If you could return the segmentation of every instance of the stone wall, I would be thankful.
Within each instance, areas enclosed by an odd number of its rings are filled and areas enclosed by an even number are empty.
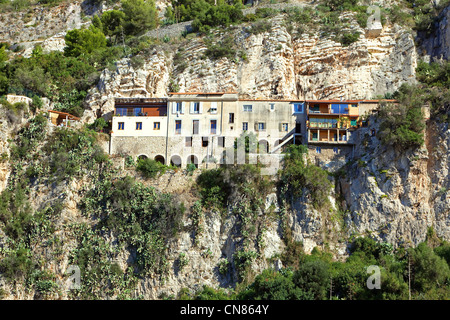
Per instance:
[[[314,164],[322,168],[332,172],[337,170],[341,168],[348,161],[354,158],[354,149],[353,145],[308,145],[308,156],[310,161]],[[320,153],[317,152],[317,148],[320,148]]]

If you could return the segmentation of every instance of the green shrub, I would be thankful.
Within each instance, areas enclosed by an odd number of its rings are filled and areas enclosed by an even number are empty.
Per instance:
[[[403,149],[418,147],[424,143],[424,135],[423,131],[425,127],[424,117],[421,109],[424,104],[425,97],[415,87],[407,85],[402,85],[398,92],[394,95],[399,101],[399,105],[395,105],[387,104],[382,106],[379,112],[378,116],[381,121],[380,130],[378,134],[382,141],[386,145],[393,145]]]
[[[166,170],[166,166],[155,160],[146,158],[148,159],[139,159],[137,162],[136,170],[140,172],[147,178],[155,178],[158,174],[159,173],[163,174]]]
[[[155,4],[153,0],[148,1],[140,0],[122,0],[122,10],[124,14],[124,19],[125,23],[124,27],[126,34],[132,35],[136,35],[140,34],[145,31],[153,29],[157,27],[159,23],[158,15]]]
[[[342,45],[347,46],[357,41],[358,41],[360,34],[357,32],[353,33],[345,33],[341,35],[338,39],[338,40]]]
[[[431,299],[436,299],[448,297],[448,282],[450,279],[450,270],[448,265],[444,259],[435,254],[431,248],[425,243],[421,243],[415,249],[410,249],[411,263],[413,268],[414,276],[412,284],[412,289],[422,293],[429,294]]]
[[[106,37],[100,29],[91,26],[90,28],[86,29],[77,29],[69,30],[66,35],[65,38],[66,47],[64,48],[64,52],[66,56],[78,57],[83,54],[89,54],[96,50],[107,47]]]
[[[32,271],[34,267],[34,263],[32,259],[30,250],[22,246],[12,251],[3,258],[0,262],[0,270],[5,277],[10,281],[17,280],[21,278],[26,278]]]
[[[203,33],[207,33],[211,27],[223,26],[226,27],[231,24],[240,22],[243,20],[243,16],[242,11],[239,6],[230,5],[222,3],[216,6],[210,6],[204,14],[200,14],[196,15],[194,20],[192,26],[195,31],[199,31]]]
[[[181,272],[189,263],[189,260],[184,252],[182,252],[179,254],[178,261],[178,267]]]
[[[252,13],[248,14],[243,17],[243,21],[246,22],[253,22],[257,20],[259,18],[254,14],[250,14]]]
[[[417,75],[417,79],[421,82],[426,84],[430,86],[434,86],[438,87],[447,88],[450,86],[450,62],[445,62],[439,63],[437,62],[427,63],[423,61],[419,61],[416,70]]]
[[[271,28],[272,28],[271,24],[266,21],[261,20],[252,24],[246,31],[252,34],[258,34],[266,32],[270,32]]]
[[[220,169],[214,169],[202,171],[202,173],[198,176],[197,181],[197,185],[199,186],[202,204],[205,208],[224,208],[226,205],[230,191],[230,186],[225,180],[225,176],[224,169],[218,168]]]
[[[191,174],[192,176],[193,172],[197,169],[197,166],[193,163],[189,163],[188,165],[187,163],[186,170],[190,176]]]
[[[92,125],[93,130],[97,131],[98,132],[102,131],[102,130],[108,126],[108,124],[104,118],[102,117],[98,118],[97,118]]]
[[[297,287],[293,281],[293,273],[288,271],[278,272],[270,269],[266,269],[256,277],[253,283],[244,291],[239,294],[238,298],[242,300],[312,300],[313,296],[308,294]]]
[[[279,11],[275,9],[271,8],[257,8],[255,11],[255,16],[258,18],[269,18],[274,16],[279,13]]]
[[[280,174],[280,179],[282,183],[286,184],[290,193],[296,197],[303,195],[302,189],[306,188],[309,192],[311,196],[312,204],[316,207],[322,207],[328,203],[328,195],[331,189],[331,183],[328,179],[328,173],[322,169],[308,162],[305,162],[305,156],[307,152],[307,147],[303,146],[292,145],[288,149],[284,158],[284,164]]]
[[[229,59],[230,59],[234,58],[236,54],[236,50],[234,48],[234,43],[232,38],[227,36],[224,40],[216,44],[211,43],[213,42],[208,41],[206,42],[207,48],[204,53],[206,57],[215,60],[215,59],[219,59],[225,57]]]

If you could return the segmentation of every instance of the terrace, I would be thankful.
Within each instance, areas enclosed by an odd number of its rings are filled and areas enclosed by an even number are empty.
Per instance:
[[[156,117],[167,116],[167,99],[153,98],[115,98],[115,108],[114,115],[118,116],[122,116],[133,117],[139,116]]]

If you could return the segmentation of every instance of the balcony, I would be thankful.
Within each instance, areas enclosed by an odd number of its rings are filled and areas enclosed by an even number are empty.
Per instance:
[[[354,144],[354,140],[353,135],[348,134],[336,135],[338,134],[328,135],[328,132],[321,132],[317,134],[313,132],[309,132],[308,135],[308,143],[317,144]]]

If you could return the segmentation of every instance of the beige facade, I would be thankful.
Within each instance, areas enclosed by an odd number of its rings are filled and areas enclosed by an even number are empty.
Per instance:
[[[350,101],[344,115],[336,112],[335,101],[265,100],[238,99],[238,93],[217,93],[171,93],[167,98],[117,99],[112,124],[110,154],[126,154],[136,157],[148,157],[169,164],[185,167],[188,163],[193,163],[200,167],[207,168],[222,163],[241,163],[246,160],[242,144],[235,151],[235,143],[238,138],[247,135],[254,135],[257,142],[256,148],[250,151],[251,155],[247,161],[260,161],[264,163],[279,162],[284,147],[292,143],[318,145],[334,144],[333,155],[339,145],[342,150],[353,141],[349,139],[357,126],[355,122],[362,110],[369,112],[379,104],[373,101],[367,101],[364,105],[358,101]],[[347,117],[348,123],[338,124],[333,122],[342,120]],[[319,152],[315,157],[321,157]],[[346,158],[350,153],[346,151]]]

